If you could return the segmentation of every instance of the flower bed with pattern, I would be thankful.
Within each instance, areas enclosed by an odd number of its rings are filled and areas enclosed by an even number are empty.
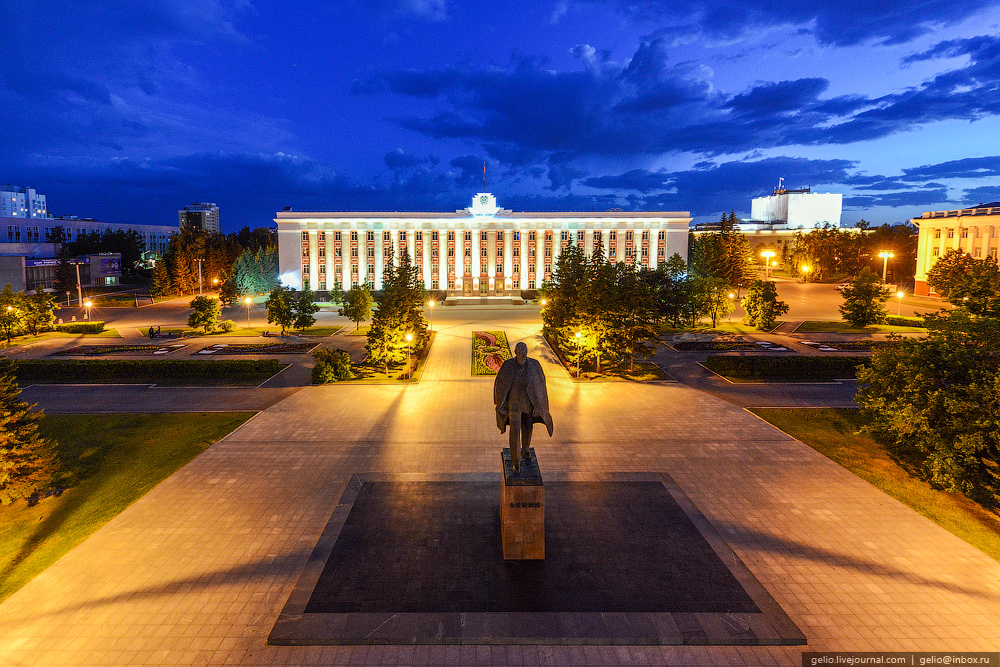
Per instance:
[[[504,331],[474,331],[472,342],[472,376],[487,376],[496,375],[503,361],[512,357],[508,341]]]

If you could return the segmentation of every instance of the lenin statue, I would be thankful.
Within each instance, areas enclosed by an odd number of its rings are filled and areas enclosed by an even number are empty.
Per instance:
[[[545,378],[540,362],[527,357],[527,346],[523,341],[515,345],[515,357],[504,361],[497,374],[494,386],[494,400],[498,427],[502,433],[510,426],[509,440],[513,469],[518,473],[521,458],[528,459],[532,432],[534,423],[544,423],[551,438],[553,431],[553,424],[549,411]]]

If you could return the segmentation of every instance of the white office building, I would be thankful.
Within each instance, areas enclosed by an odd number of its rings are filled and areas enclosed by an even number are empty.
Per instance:
[[[34,189],[11,185],[7,185],[0,187],[0,217],[5,217],[26,219],[43,219],[49,217],[45,196],[37,193]]]
[[[219,207],[213,203],[202,203],[196,202],[179,210],[179,228],[192,227],[206,232],[221,233],[220,211]]]
[[[312,290],[331,290],[338,281],[344,289],[368,282],[381,289],[384,259],[392,249],[397,265],[403,248],[422,273],[425,287],[458,296],[516,296],[519,290],[534,290],[551,277],[559,253],[571,243],[582,246],[585,253],[590,254],[599,238],[608,261],[633,263],[652,269],[675,253],[687,260],[689,212],[516,212],[499,207],[491,193],[477,193],[469,207],[452,212],[297,212],[287,210],[277,213],[280,278],[285,285],[298,289],[307,284]]]
[[[739,226],[742,231],[771,230],[794,230],[818,228],[828,224],[838,228],[841,226],[842,204],[843,195],[838,193],[814,193],[808,188],[796,190],[778,188],[769,196],[753,198],[751,205],[751,214],[750,219],[742,221]]]

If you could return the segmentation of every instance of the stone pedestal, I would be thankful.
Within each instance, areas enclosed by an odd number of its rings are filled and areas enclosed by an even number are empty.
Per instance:
[[[521,460],[519,473],[513,471],[510,448],[503,448],[502,455],[503,479],[502,483],[501,512],[503,555],[505,560],[545,559],[544,511],[545,507],[543,481],[533,447],[528,449],[530,460]]]

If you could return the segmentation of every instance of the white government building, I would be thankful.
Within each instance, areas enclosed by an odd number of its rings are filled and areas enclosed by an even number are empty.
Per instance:
[[[381,289],[384,259],[392,248],[397,263],[404,247],[415,265],[421,267],[425,288],[466,296],[504,296],[516,291],[536,289],[550,277],[560,252],[571,243],[580,244],[589,255],[599,234],[608,261],[634,263],[652,269],[675,253],[687,260],[689,212],[515,212],[499,207],[492,193],[477,193],[470,207],[452,212],[295,212],[288,209],[277,213],[280,278],[284,285],[301,290],[304,284],[315,290],[331,290],[338,281],[344,289],[368,282]]]

